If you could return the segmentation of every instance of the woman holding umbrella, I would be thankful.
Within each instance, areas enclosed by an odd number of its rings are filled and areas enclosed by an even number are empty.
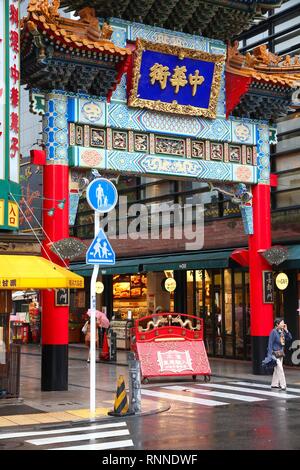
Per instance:
[[[96,318],[96,347],[97,349],[99,345],[99,341],[98,328],[109,328],[109,321],[104,312],[99,312],[101,311],[96,310],[95,314]],[[89,318],[82,329],[82,331],[85,335],[85,342],[86,346],[90,349],[90,319],[91,318]],[[87,312],[87,315],[90,317],[91,313],[90,308]],[[90,362],[90,351],[89,353],[87,361],[88,362]]]

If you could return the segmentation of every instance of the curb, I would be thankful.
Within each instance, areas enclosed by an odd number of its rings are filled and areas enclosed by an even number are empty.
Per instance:
[[[18,431],[15,432],[22,432],[28,429],[33,430],[46,430],[55,428],[58,429],[62,427],[77,427],[85,424],[87,425],[93,423],[99,423],[108,421],[112,422],[120,420],[136,418],[143,416],[153,415],[162,413],[170,410],[171,406],[169,402],[166,405],[159,408],[145,411],[138,413],[128,415],[120,416],[113,417],[109,415],[97,418],[98,417],[72,421],[66,421],[58,423],[51,422],[47,423],[35,424],[17,425],[13,426],[4,426],[0,428],[0,436],[2,432],[14,432],[14,430],[14,429],[18,428]]]

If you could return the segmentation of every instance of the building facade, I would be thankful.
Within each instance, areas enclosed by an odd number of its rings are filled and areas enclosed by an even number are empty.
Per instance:
[[[183,118],[131,109],[127,106],[126,85],[130,73],[125,73],[119,85],[112,93],[109,106],[104,99],[90,100],[83,96],[68,99],[68,126],[59,127],[59,140],[52,145],[50,124],[51,112],[58,112],[61,122],[67,118],[60,110],[58,97],[47,95],[48,104],[44,110],[43,136],[49,165],[44,167],[49,172],[57,163],[72,167],[69,177],[70,235],[83,239],[89,245],[93,236],[93,214],[87,205],[84,192],[86,181],[92,177],[89,168],[107,171],[117,177],[120,200],[128,205],[126,211],[119,203],[116,220],[116,239],[112,239],[109,225],[108,233],[118,260],[114,267],[101,269],[101,276],[105,289],[98,301],[99,308],[105,306],[110,317],[123,321],[131,315],[136,318],[154,310],[160,305],[165,311],[194,314],[204,318],[207,350],[211,355],[249,359],[253,354],[251,347],[251,335],[250,284],[247,264],[237,263],[231,253],[247,246],[250,227],[244,228],[249,221],[241,218],[239,207],[232,196],[232,183],[242,181],[251,185],[269,179],[268,154],[269,137],[266,124],[255,119],[255,114],[247,116],[239,109],[235,118],[226,116],[224,74],[221,79],[221,92],[217,105],[214,126],[205,119]],[[110,19],[115,56],[122,53],[117,48],[134,48],[134,42],[140,38],[177,47],[194,48],[214,54],[225,53],[225,47],[222,41],[232,35],[234,31],[215,31],[213,17],[224,7],[212,2],[209,26],[198,14],[197,28],[192,31],[184,29],[188,34],[169,31],[173,20],[162,21],[163,28],[142,25],[131,21]],[[273,271],[290,268],[288,290],[293,296],[274,291],[276,313],[287,311],[286,302],[293,299],[288,320],[295,337],[298,333],[298,318],[295,310],[297,282],[297,234],[299,225],[297,208],[282,205],[273,211],[273,243],[289,244],[289,259]],[[162,202],[167,213],[167,206],[174,205],[182,209],[186,204],[204,205],[203,244],[197,249],[187,249],[190,235],[178,236],[183,222],[172,212],[166,223],[161,215]],[[71,296],[70,328],[79,330],[83,313],[89,305],[88,288],[84,294],[77,291]],[[270,119],[262,110],[270,106],[275,117],[278,113],[273,106],[276,93],[269,97],[256,73],[252,71],[251,80],[262,90],[263,104],[258,119]],[[193,235],[198,234],[197,213],[193,211],[185,217],[185,225]],[[69,92],[73,85],[67,79],[75,72],[64,57],[65,74],[60,83]],[[86,276],[88,285],[92,269],[79,259],[71,269]],[[287,92],[282,98],[280,112],[286,113],[290,85],[287,79],[283,78],[283,86]],[[176,291],[169,292],[165,287],[165,278],[173,278],[176,282]],[[34,67],[35,77],[41,77],[44,72],[25,55],[29,67]],[[241,22],[238,27],[243,30],[250,17],[243,13],[244,5],[239,12]],[[203,20],[206,25],[206,34],[218,40],[208,40],[194,34],[204,27]],[[288,212],[289,222],[294,215],[293,227],[281,222],[282,212]],[[213,188],[210,181],[222,182],[230,181],[229,187]],[[93,83],[87,83],[83,76],[77,75],[76,80],[93,91]],[[52,59],[47,50],[51,71],[47,85],[55,78]],[[143,217],[137,228],[137,203],[143,208]],[[232,51],[232,69],[241,59],[236,51]],[[128,227],[135,227],[135,237],[124,238]],[[52,188],[44,188],[44,198],[54,198]],[[201,167],[202,177],[195,178],[195,167]],[[49,202],[43,209],[49,217],[52,209]],[[27,75],[25,79],[32,89],[36,84]],[[80,28],[85,29],[85,16],[81,14]],[[30,13],[40,7],[33,0]],[[153,24],[154,6],[147,21]],[[226,170],[230,167],[234,176],[226,176]],[[274,191],[274,197],[280,193],[280,183]],[[43,80],[37,78],[39,87],[45,87]],[[114,78],[110,72],[108,83],[112,83]],[[86,53],[83,46],[77,55]],[[102,35],[106,33],[101,21]],[[67,28],[74,25],[65,21]],[[279,91],[275,80],[273,88]],[[277,6],[282,2],[269,2]],[[49,231],[53,228],[47,221]],[[257,15],[251,10],[252,18]],[[107,90],[102,90],[103,97]]]

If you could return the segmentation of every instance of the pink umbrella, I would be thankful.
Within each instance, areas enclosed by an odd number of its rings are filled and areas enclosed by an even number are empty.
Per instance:
[[[103,328],[109,328],[110,323],[105,313],[97,310],[95,311],[96,315],[96,318],[99,326]],[[88,309],[87,314],[88,315],[90,316],[90,309]]]

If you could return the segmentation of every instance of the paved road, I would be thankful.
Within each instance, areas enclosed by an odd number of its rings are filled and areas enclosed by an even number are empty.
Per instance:
[[[270,389],[269,385],[256,382],[223,379],[209,384],[202,383],[182,382],[175,384],[148,385],[142,389],[143,396],[159,401],[167,401],[171,403],[170,411],[149,416],[118,418],[99,423],[80,425],[50,427],[41,429],[25,427],[22,431],[11,430],[0,433],[0,450],[9,449],[88,450],[106,451],[110,449],[137,450],[148,450],[187,449],[191,450],[240,449],[300,449],[300,387],[291,387],[286,391]]]

